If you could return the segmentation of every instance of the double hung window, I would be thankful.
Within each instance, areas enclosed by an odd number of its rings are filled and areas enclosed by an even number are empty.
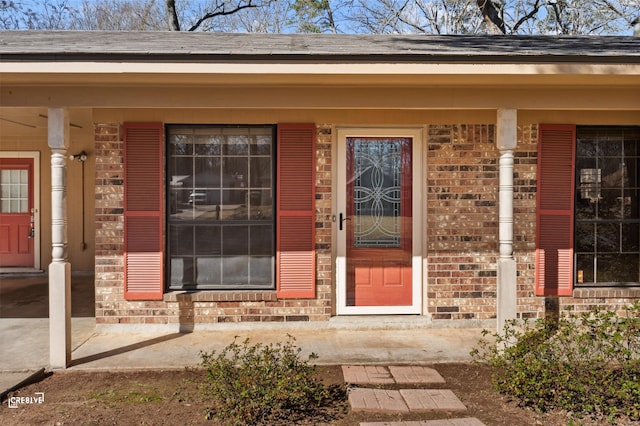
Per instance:
[[[610,285],[637,285],[640,281],[640,175],[638,168],[640,161],[640,127],[577,127],[576,132],[576,178],[575,221],[575,266],[574,281],[576,286]]]

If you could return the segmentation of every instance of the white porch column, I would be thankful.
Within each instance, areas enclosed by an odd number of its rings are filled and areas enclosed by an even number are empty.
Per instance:
[[[513,152],[517,144],[517,109],[497,109],[497,147],[500,153],[499,170],[499,256],[497,268],[497,329],[502,332],[505,320],[515,319],[517,314],[517,276],[516,263],[513,256],[513,178],[514,156]]]
[[[67,368],[71,360],[71,286],[70,265],[67,258],[67,171],[66,167],[67,159],[67,150],[69,146],[69,131],[68,112],[63,108],[48,108],[48,144],[51,149],[51,190],[52,208],[51,212],[52,228],[52,261],[49,267],[49,282],[50,364],[52,368]]]

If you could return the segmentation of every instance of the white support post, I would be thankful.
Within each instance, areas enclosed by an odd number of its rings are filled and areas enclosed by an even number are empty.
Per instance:
[[[69,145],[69,129],[68,112],[63,108],[48,108],[48,143],[51,150],[51,198],[52,202],[51,219],[52,251],[52,261],[49,267],[49,306],[50,340],[49,348],[51,368],[67,368],[71,360],[71,286],[70,265],[67,258],[67,165],[67,152]]]
[[[513,257],[513,224],[514,220],[513,203],[513,185],[514,151],[517,145],[517,109],[497,109],[497,147],[500,153],[499,168],[499,253],[497,277],[497,325],[498,331],[503,332],[505,321],[517,318],[517,274],[516,263]]]

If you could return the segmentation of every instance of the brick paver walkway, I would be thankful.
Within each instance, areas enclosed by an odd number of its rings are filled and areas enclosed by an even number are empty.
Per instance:
[[[466,411],[466,407],[450,389],[414,389],[410,388],[395,390],[375,388],[363,388],[355,387],[350,389],[348,397],[352,410],[366,412],[406,413],[411,412],[443,412],[449,415],[453,412],[461,413]],[[415,385],[442,384],[446,382],[435,369],[421,366],[342,366],[345,383],[351,384],[372,385]],[[436,420],[387,422],[364,422],[359,426],[483,426],[482,422],[475,418],[459,418]]]
[[[396,383],[401,384],[424,384],[445,383],[445,381],[439,373],[435,369],[419,366],[389,366],[389,370]]]
[[[449,411],[466,411],[466,407],[455,395],[451,390],[443,389],[401,389],[399,392],[407,404],[411,412],[424,411],[434,411],[438,410]]]
[[[367,388],[354,388],[349,391],[348,399],[352,409],[356,411],[383,412],[410,412],[409,408],[398,390],[371,389]]]
[[[449,390],[410,389],[392,390],[361,388],[355,388],[350,390],[349,395],[349,401],[354,411],[399,412],[448,411],[465,411],[467,407]]]
[[[352,384],[391,384],[395,383],[394,379],[391,375],[390,371],[387,367],[379,366],[343,366],[342,369],[345,382]]]
[[[351,384],[391,384],[395,383],[402,384],[423,384],[446,383],[441,376],[435,369],[421,366],[342,366],[344,381]]]
[[[383,422],[366,422],[360,423],[360,426],[486,426],[481,421],[475,418],[457,418],[453,419],[432,420],[416,421]]]

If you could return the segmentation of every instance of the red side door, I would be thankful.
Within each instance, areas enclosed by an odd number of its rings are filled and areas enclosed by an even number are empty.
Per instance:
[[[34,267],[33,209],[33,159],[17,158],[0,158],[0,267]]]

